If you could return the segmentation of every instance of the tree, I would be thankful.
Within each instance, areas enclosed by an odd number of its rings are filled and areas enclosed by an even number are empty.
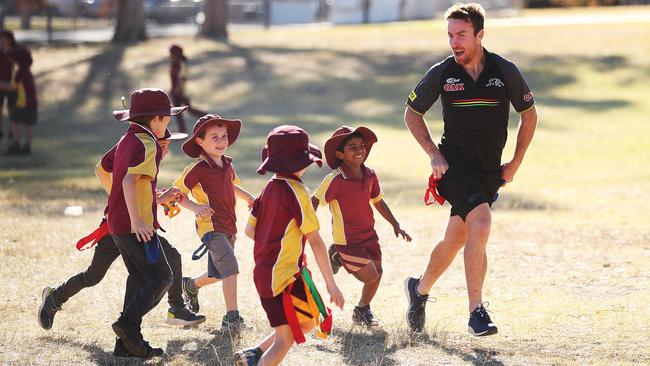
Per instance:
[[[131,43],[145,40],[147,39],[146,28],[146,21],[143,0],[117,0],[116,24],[115,31],[113,38],[113,42],[120,43]]]
[[[38,11],[43,5],[44,1],[42,0],[18,0],[15,2],[15,6],[20,16],[20,25],[21,29],[31,29],[31,18],[32,14]]]
[[[228,39],[228,33],[227,29],[229,8],[228,4],[228,0],[205,0],[204,5],[205,21],[200,30],[200,35],[209,38],[224,40]]]

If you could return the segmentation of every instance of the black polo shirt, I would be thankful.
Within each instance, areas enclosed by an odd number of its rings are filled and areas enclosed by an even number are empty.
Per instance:
[[[523,76],[513,63],[484,49],[485,57],[485,66],[476,83],[461,65],[457,64],[452,56],[430,68],[426,74],[409,96],[406,103],[409,108],[417,114],[424,115],[437,99],[441,98],[443,110],[444,132],[439,145],[439,149],[450,165],[460,164],[485,173],[494,173],[500,170],[501,156],[506,140],[510,103],[519,114],[534,106],[533,96]]]

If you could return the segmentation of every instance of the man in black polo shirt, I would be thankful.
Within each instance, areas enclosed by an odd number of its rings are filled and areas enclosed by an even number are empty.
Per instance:
[[[405,287],[409,303],[407,315],[410,329],[421,332],[425,321],[425,307],[430,289],[443,272],[449,267],[457,253],[464,246],[464,262],[469,301],[469,332],[478,337],[497,333],[497,328],[492,322],[483,304],[482,290],[487,269],[486,247],[491,225],[491,206],[501,185],[511,182],[524,157],[526,150],[532,139],[537,122],[537,116],[533,96],[518,68],[511,62],[484,49],[481,42],[484,35],[484,9],[478,4],[461,4],[449,8],[444,16],[448,22],[448,36],[453,55],[431,67],[406,101],[405,123],[415,138],[429,156],[434,178],[438,179],[438,191],[451,205],[451,213],[444,238],[433,250],[425,272],[419,279],[411,277],[406,279]],[[502,166],[501,156],[506,140],[510,103],[521,116],[514,157]],[[443,106],[444,133],[438,146],[433,142],[423,116],[439,97]]]

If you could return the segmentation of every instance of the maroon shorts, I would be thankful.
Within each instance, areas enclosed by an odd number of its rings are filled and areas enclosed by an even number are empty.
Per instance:
[[[262,306],[265,311],[271,327],[275,328],[281,325],[288,324],[283,307],[282,294],[272,298],[260,298]],[[303,279],[299,276],[294,283],[291,293],[294,309],[297,313],[299,322],[301,323],[312,317],[308,310],[307,303],[307,296],[304,287]]]
[[[334,245],[336,250],[339,255],[339,260],[341,264],[346,270],[349,273],[354,273],[364,267],[372,261],[376,261],[381,262],[382,254],[379,242],[375,240],[371,240],[360,244]]]

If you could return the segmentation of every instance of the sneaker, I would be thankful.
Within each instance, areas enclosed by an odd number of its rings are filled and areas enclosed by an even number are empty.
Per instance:
[[[412,331],[419,332],[423,331],[426,316],[425,311],[426,304],[429,300],[428,295],[420,295],[417,291],[417,287],[420,280],[409,276],[404,283],[406,296],[409,304],[406,316],[409,327]]]
[[[128,351],[124,345],[121,339],[116,337],[116,341],[113,353],[114,357],[137,358],[144,358],[159,357],[165,354],[163,348],[155,348],[151,347],[147,341],[142,341],[143,346],[146,350],[146,356],[137,356]]]
[[[143,341],[137,326],[131,323],[122,316],[119,317],[117,321],[112,324],[112,328],[118,338],[120,338],[125,348],[135,357],[139,357],[144,358],[148,357],[149,351],[147,344]]]
[[[498,333],[498,329],[491,319],[484,305],[487,305],[487,303],[483,303],[474,310],[470,315],[468,325],[468,329],[469,333],[475,336],[486,336],[496,334]]]
[[[133,357],[133,355],[127,350],[122,341],[120,338],[116,337],[115,340],[116,338],[113,354],[116,357]]]
[[[245,326],[245,322],[243,318],[242,318],[237,310],[233,311],[231,311],[224,315],[222,322],[222,327],[224,327],[230,329],[239,329]]]
[[[189,287],[189,281],[193,280],[189,277],[182,277],[182,290],[184,299],[186,303],[194,313],[198,313],[200,307],[198,297],[198,289],[192,291]]]
[[[362,306],[364,307],[356,306],[354,309],[352,318],[355,323],[365,325],[369,327],[375,327],[381,325],[377,319],[372,312],[369,305]]]
[[[56,302],[52,296],[54,289],[50,287],[45,287],[42,292],[42,302],[40,306],[39,311],[38,320],[40,325],[43,329],[47,330],[51,329],[56,312],[61,310],[60,306]]]
[[[192,325],[196,325],[205,322],[206,318],[204,315],[200,315],[196,314],[190,310],[185,307],[180,308],[169,308],[168,313],[166,320],[166,323],[172,325],[185,325],[183,326]]]
[[[236,352],[233,356],[234,366],[253,366],[257,365],[263,354],[262,350],[258,347],[254,348],[250,348]]]
[[[328,254],[329,259],[333,274],[336,274],[339,270],[342,265],[341,265],[339,257],[339,253],[336,250],[335,246],[334,244],[329,247]]]

